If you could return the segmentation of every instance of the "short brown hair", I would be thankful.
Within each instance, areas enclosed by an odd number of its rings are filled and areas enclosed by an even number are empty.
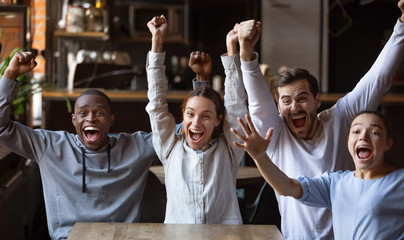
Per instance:
[[[276,78],[274,85],[276,97],[276,101],[277,99],[278,101],[279,97],[278,87],[282,87],[289,84],[293,83],[293,82],[298,80],[305,79],[307,80],[309,85],[310,91],[314,97],[318,95],[319,89],[318,82],[316,78],[308,71],[304,69],[298,68],[286,68],[285,70],[280,73],[279,74]]]

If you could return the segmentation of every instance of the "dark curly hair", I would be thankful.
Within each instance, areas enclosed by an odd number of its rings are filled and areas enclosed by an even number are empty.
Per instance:
[[[76,99],[78,99],[83,96],[90,95],[97,95],[102,97],[107,101],[109,109],[112,113],[112,102],[110,98],[103,92],[97,89],[87,89],[86,91],[82,92],[78,98]]]

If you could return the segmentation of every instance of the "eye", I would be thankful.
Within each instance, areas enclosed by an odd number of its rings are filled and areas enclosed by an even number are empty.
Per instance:
[[[80,111],[78,115],[81,115],[79,116],[84,117],[88,114],[85,112],[81,111],[81,113]]]
[[[306,102],[308,98],[305,96],[304,97],[300,97],[298,100],[298,102]]]
[[[351,133],[355,134],[359,134],[361,132],[359,130],[355,129],[351,131],[353,132]]]
[[[288,105],[292,102],[288,99],[284,99],[282,102],[284,103],[282,104]]]
[[[191,112],[186,112],[186,115],[189,117],[191,117],[195,115]]]
[[[97,111],[96,114],[98,116],[104,116],[104,113],[101,111]]]
[[[379,132],[375,130],[373,130],[369,133],[372,135],[379,135]]]

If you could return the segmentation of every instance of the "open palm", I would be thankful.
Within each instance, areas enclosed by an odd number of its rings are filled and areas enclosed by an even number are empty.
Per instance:
[[[251,120],[250,116],[246,115],[246,119],[248,124],[248,127],[241,118],[238,118],[239,123],[241,126],[245,134],[245,137],[236,131],[237,130],[232,129],[233,134],[239,138],[243,143],[234,142],[235,146],[242,148],[249,153],[251,157],[255,159],[265,153],[269,145],[273,130],[272,128],[269,129],[265,138],[262,138],[257,132],[254,125]]]

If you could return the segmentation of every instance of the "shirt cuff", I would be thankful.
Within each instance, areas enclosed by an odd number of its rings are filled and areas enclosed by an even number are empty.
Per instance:
[[[210,81],[208,80],[197,81],[195,77],[192,81],[193,85],[193,88],[194,90],[200,87],[205,86],[210,86]]]
[[[250,61],[244,61],[240,59],[241,63],[241,67],[243,71],[251,71],[249,72],[253,71],[260,66],[258,61],[259,57],[259,54],[255,52],[255,54],[256,56],[254,60]]]
[[[303,194],[301,198],[297,200],[302,201],[303,201],[307,199],[309,194],[308,182],[306,177],[302,176],[299,176],[297,180],[299,181],[303,189]]]
[[[161,53],[157,53],[149,51],[147,55],[147,60],[146,65],[149,66],[159,66],[164,65],[165,56],[165,52]]]
[[[6,77],[4,75],[1,77],[0,84],[0,92],[10,93],[9,97],[10,96],[16,96],[17,93],[21,84],[19,81],[10,79]]]
[[[235,68],[233,69],[238,69],[240,66],[240,57],[239,53],[238,53],[233,56],[230,56],[226,54],[222,54],[221,57],[222,63],[224,67],[225,70]]]

